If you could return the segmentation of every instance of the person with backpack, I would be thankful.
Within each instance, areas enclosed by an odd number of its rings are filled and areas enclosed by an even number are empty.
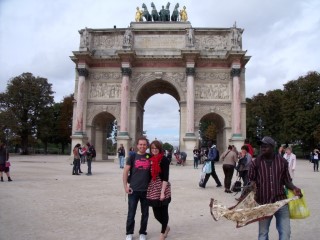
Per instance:
[[[222,187],[222,185],[216,173],[214,164],[215,164],[216,161],[219,161],[219,152],[216,147],[216,145],[214,145],[212,141],[208,141],[209,150],[207,160],[206,158],[206,162],[210,161],[211,165],[211,173],[207,173],[205,176],[203,183],[199,183],[199,187],[204,188],[205,188],[206,184],[209,179],[210,175],[213,177],[217,185],[215,186],[218,187]]]
[[[92,175],[91,167],[93,158],[97,157],[96,156],[96,152],[94,146],[92,145],[88,142],[87,144],[88,148],[87,153],[87,162],[88,170],[86,174],[88,176]]]

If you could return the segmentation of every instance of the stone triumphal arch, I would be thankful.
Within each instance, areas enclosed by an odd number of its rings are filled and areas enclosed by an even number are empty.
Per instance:
[[[243,30],[234,26],[230,28],[193,28],[190,22],[132,22],[128,28],[94,29],[87,28],[80,30],[80,46],[78,51],[74,51],[71,58],[76,65],[72,145],[79,143],[84,144],[88,141],[95,145],[98,159],[106,159],[106,134],[107,128],[116,118],[118,125],[118,133],[117,142],[124,145],[128,153],[128,148],[135,145],[135,141],[143,132],[143,117],[145,102],[156,93],[167,93],[176,99],[180,108],[180,135],[179,140],[180,150],[188,152],[189,159],[193,158],[191,152],[198,143],[199,135],[199,122],[203,119],[211,119],[218,128],[216,141],[218,149],[223,150],[228,144],[241,145],[245,136],[246,129],[245,120],[246,113],[245,100],[245,66],[250,58],[242,48],[242,41],[241,37]]]

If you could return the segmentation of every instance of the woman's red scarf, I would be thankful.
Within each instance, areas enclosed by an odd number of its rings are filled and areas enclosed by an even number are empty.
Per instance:
[[[150,158],[151,162],[151,173],[152,179],[153,181],[157,179],[156,178],[161,171],[160,164],[160,163],[162,159],[164,154],[163,153],[155,155]]]

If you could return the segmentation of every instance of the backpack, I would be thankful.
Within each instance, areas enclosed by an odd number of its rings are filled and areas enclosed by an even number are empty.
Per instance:
[[[218,149],[216,149],[216,158],[214,160],[215,162],[219,162],[220,157]]]
[[[89,151],[92,157],[96,157],[96,152],[93,146],[90,146]]]

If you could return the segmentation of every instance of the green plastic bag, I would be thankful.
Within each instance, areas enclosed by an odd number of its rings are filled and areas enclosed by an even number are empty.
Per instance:
[[[290,217],[290,219],[304,219],[310,216],[310,211],[307,206],[305,198],[305,194],[303,190],[301,190],[301,191],[303,195],[302,197],[296,200],[293,200],[288,203],[289,207]],[[293,191],[288,189],[287,194],[287,198],[291,198],[295,196],[293,192]]]

